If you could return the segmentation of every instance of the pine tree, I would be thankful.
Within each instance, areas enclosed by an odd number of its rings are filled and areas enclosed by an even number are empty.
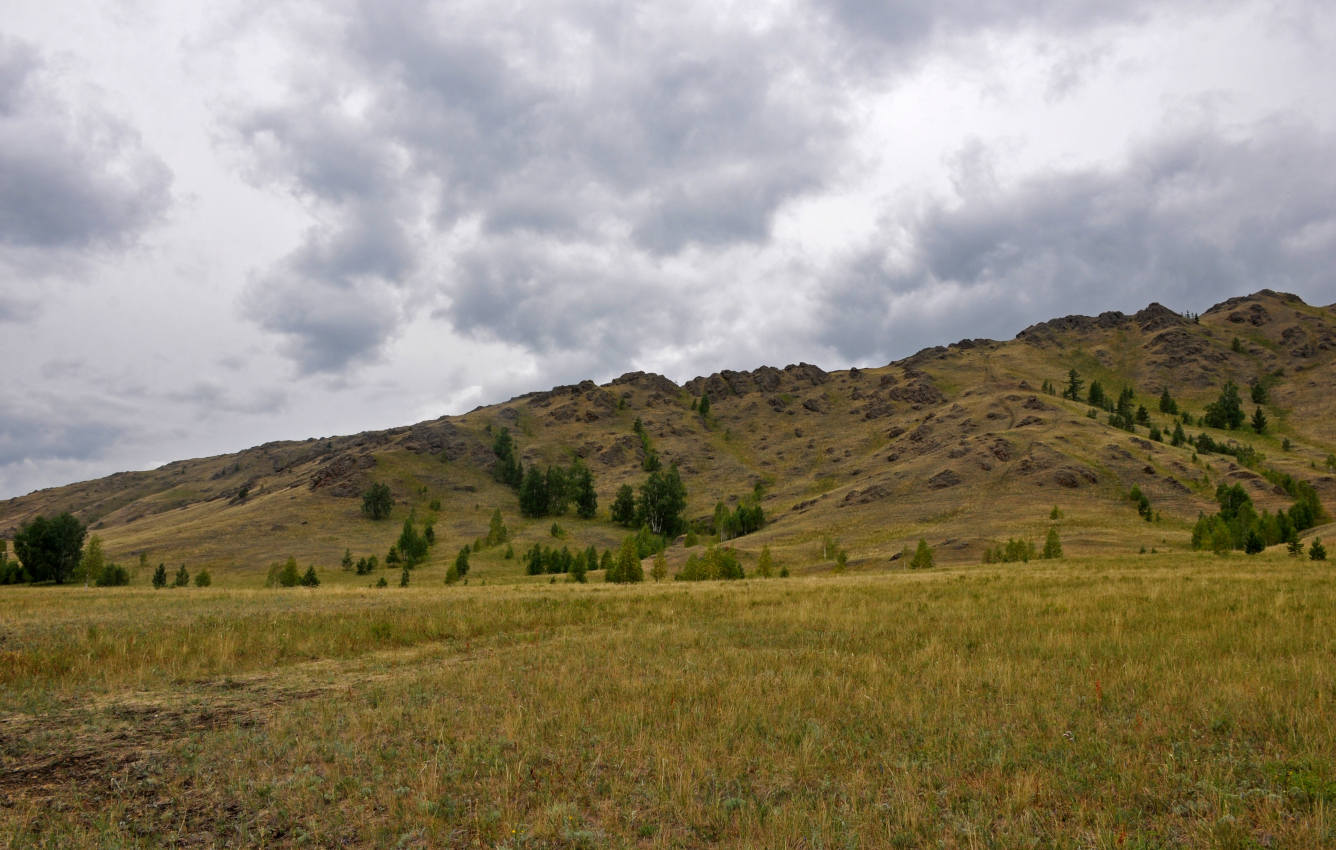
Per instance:
[[[1265,434],[1268,424],[1268,420],[1261,407],[1257,407],[1251,419],[1251,427],[1258,435]]]
[[[698,412],[703,419],[708,419],[710,412],[710,401],[708,395],[702,394],[698,407]]]
[[[624,484],[618,489],[611,511],[611,518],[613,522],[628,527],[634,524],[636,511],[635,498],[634,492],[630,485]]]
[[[765,578],[770,578],[773,573],[773,559],[768,544],[763,546],[758,560],[757,571],[758,577]]]
[[[573,493],[577,516],[583,519],[591,519],[596,516],[598,503],[592,473],[584,463],[577,458],[572,468],[570,483]]]
[[[399,585],[401,587],[408,587],[410,580],[410,570],[406,567],[402,570]]]
[[[1171,397],[1167,385],[1163,390],[1159,402],[1159,411],[1173,416],[1178,414],[1178,407],[1175,400]]]
[[[346,548],[341,563],[342,569],[345,571],[353,570],[354,564],[350,549]]]
[[[316,572],[314,565],[310,565],[305,573],[300,580],[301,585],[307,587],[315,587],[319,585],[320,581]],[[405,572],[407,571],[407,567],[405,567]]]
[[[920,538],[910,564],[910,569],[925,569],[934,567],[934,557],[933,550],[928,546],[923,538]]]
[[[521,513],[526,517],[537,518],[547,514],[549,499],[547,484],[549,479],[532,464],[525,473],[519,492],[519,505]]]
[[[1060,559],[1063,555],[1062,547],[1057,529],[1056,527],[1050,527],[1045,542],[1042,552],[1042,558],[1047,559]]]
[[[1319,538],[1314,538],[1310,546],[1309,555],[1310,560],[1315,561],[1326,561],[1326,550]]]
[[[157,567],[152,577],[152,586],[156,589],[161,589],[167,585],[167,576],[165,564],[160,563]]]
[[[509,540],[509,531],[503,520],[500,508],[496,508],[490,518],[488,533],[486,537],[486,543],[489,547],[498,545]]]
[[[453,566],[461,578],[468,574],[470,567],[469,561],[470,547],[464,546],[459,552]]]
[[[176,587],[185,587],[189,586],[189,574],[185,565],[186,564],[181,564],[175,576],[173,586]]]
[[[1080,401],[1081,390],[1084,382],[1075,368],[1069,370],[1068,376],[1067,385],[1063,392],[1063,397],[1076,401]]]
[[[196,587],[206,587],[211,586],[211,575],[207,569],[208,568],[203,568],[194,576],[194,583]]]
[[[651,571],[651,575],[655,582],[661,581],[666,577],[667,573],[666,557],[662,551],[655,555],[652,564]]]

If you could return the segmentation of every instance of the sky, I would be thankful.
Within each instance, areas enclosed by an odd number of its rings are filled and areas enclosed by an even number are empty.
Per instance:
[[[791,0],[485,2],[222,0],[202,4],[147,0],[7,0],[0,35],[0,496],[257,445],[408,424],[562,384],[647,370],[681,381],[718,371],[810,361],[827,369],[882,365],[925,347],[969,337],[1009,338],[1030,324],[1066,314],[1139,309],[1152,301],[1197,313],[1226,298],[1270,287],[1325,305],[1336,297],[1336,3],[1223,0]]]

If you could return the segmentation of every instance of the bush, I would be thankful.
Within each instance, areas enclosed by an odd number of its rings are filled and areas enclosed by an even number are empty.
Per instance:
[[[266,587],[294,587],[300,583],[301,577],[295,557],[290,556],[285,563],[275,563],[270,566],[265,584]]]
[[[934,567],[934,554],[932,549],[928,546],[923,538],[920,538],[913,556],[909,565],[911,569],[925,569]]]
[[[1044,559],[1060,559],[1063,555],[1062,547],[1057,529],[1056,527],[1051,527],[1048,532],[1042,552],[1041,557]]]
[[[383,520],[390,516],[393,505],[392,495],[389,486],[383,483],[375,483],[363,494],[362,513],[373,520]]]
[[[1309,550],[1309,558],[1313,561],[1326,561],[1326,550],[1319,538],[1314,538]]]
[[[315,587],[319,585],[320,581],[315,571],[315,567],[312,564],[301,578],[299,582],[301,586],[308,587]]]
[[[161,589],[167,585],[167,577],[165,564],[161,563],[157,566],[151,580],[152,586],[156,589]]]
[[[181,564],[175,576],[173,584],[174,587],[188,587],[190,580],[189,574],[185,565]]]
[[[690,556],[682,570],[676,574],[675,580],[686,581],[719,580],[736,580],[744,577],[743,570],[735,552],[729,547],[708,547],[703,554]]]
[[[114,563],[106,563],[98,573],[93,577],[95,585],[99,587],[124,586],[130,583],[129,570]]]
[[[207,587],[211,586],[211,575],[207,569],[201,569],[196,575],[194,579],[194,584],[198,587]]]

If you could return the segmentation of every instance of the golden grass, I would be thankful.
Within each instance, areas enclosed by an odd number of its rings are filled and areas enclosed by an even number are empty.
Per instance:
[[[1336,724],[1336,583],[1325,565],[1268,555],[1255,558],[1164,556],[701,585],[456,587],[179,592],[5,589],[0,617],[0,729],[4,729],[1,828],[13,846],[202,846],[729,847],[1320,847],[1336,842]]]

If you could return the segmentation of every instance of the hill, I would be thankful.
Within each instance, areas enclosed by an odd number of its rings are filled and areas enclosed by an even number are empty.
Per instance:
[[[632,371],[600,387],[589,381],[525,395],[473,411],[385,431],[266,444],[234,454],[174,462],[153,471],[123,473],[0,502],[0,536],[10,537],[30,517],[70,510],[90,525],[114,560],[207,566],[224,583],[253,584],[270,563],[291,555],[335,578],[342,553],[385,555],[406,517],[433,519],[440,540],[429,565],[443,570],[458,548],[486,534],[491,513],[499,507],[520,551],[535,542],[552,543],[552,519],[522,520],[514,490],[494,480],[492,441],[501,428],[510,429],[524,464],[564,464],[580,457],[593,471],[600,507],[595,520],[559,517],[566,546],[613,548],[626,532],[607,518],[617,488],[643,482],[646,447],[680,469],[688,494],[688,519],[708,527],[718,501],[731,506],[756,493],[769,521],[762,530],[733,541],[748,567],[764,544],[795,571],[827,569],[831,540],[848,552],[851,569],[887,567],[921,536],[937,549],[938,562],[979,561],[985,550],[1013,536],[1041,543],[1057,506],[1063,545],[1071,553],[1186,550],[1198,512],[1213,512],[1218,483],[1240,483],[1260,509],[1285,508],[1292,499],[1265,475],[1269,471],[1311,481],[1324,503],[1334,504],[1336,482],[1326,461],[1336,448],[1336,423],[1329,398],[1336,376],[1336,309],[1308,305],[1296,296],[1264,290],[1188,317],[1154,304],[1132,315],[1070,316],[1033,325],[1008,341],[968,340],[929,349],[882,367],[828,372],[807,364],[714,373],[679,385],[663,376]],[[1249,386],[1264,387],[1268,431],[1203,429],[1195,421],[1228,380],[1241,387],[1250,414]],[[1096,380],[1113,399],[1126,386],[1167,439],[1154,442],[1145,424],[1124,431],[1083,400]],[[1165,389],[1194,419],[1185,429],[1252,450],[1247,466],[1236,457],[1168,444],[1176,420],[1157,406]],[[378,481],[390,486],[395,506],[389,521],[374,522],[361,515],[361,493]],[[476,577],[520,581],[519,568],[497,548],[478,553]],[[1153,522],[1144,521],[1126,494],[1135,485],[1149,498]],[[1080,401],[1061,397],[1070,369],[1084,382]],[[681,546],[670,549],[670,564],[687,558]],[[701,397],[709,397],[708,417],[695,409]]]

